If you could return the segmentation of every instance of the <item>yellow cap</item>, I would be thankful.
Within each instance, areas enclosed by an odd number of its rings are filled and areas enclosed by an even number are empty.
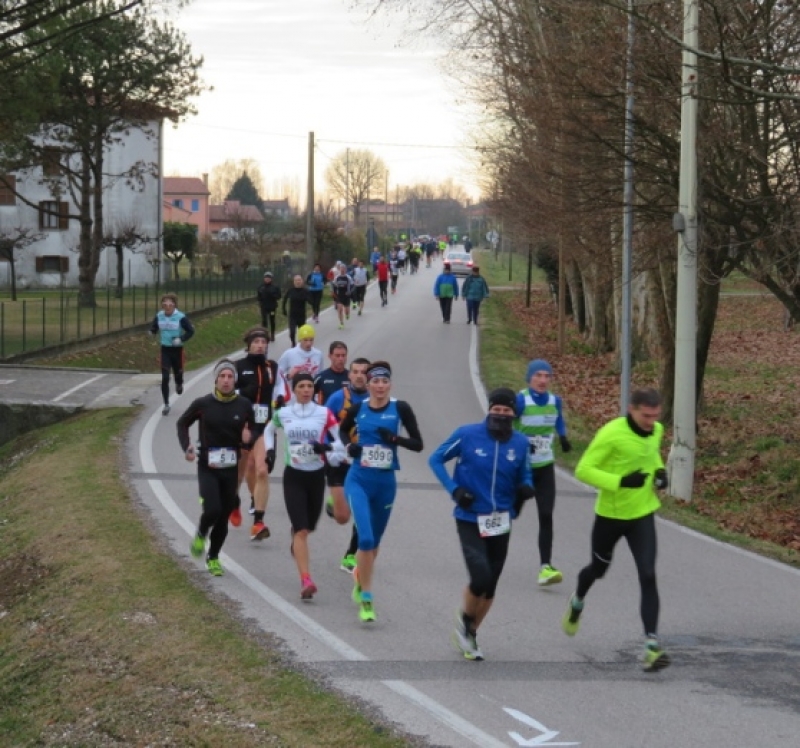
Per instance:
[[[297,336],[298,340],[311,339],[315,339],[315,330],[312,325],[305,324],[300,327],[297,332]]]

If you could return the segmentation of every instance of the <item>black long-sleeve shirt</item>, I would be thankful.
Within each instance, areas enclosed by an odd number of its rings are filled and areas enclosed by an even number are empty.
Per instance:
[[[238,396],[226,401],[218,400],[212,393],[194,400],[177,421],[177,434],[182,451],[186,452],[191,443],[189,429],[192,424],[199,421],[199,437],[200,445],[198,453],[199,463],[207,465],[209,448],[226,448],[235,449],[238,458],[242,444],[242,431],[246,424],[253,431],[255,424],[252,402],[244,397]]]
[[[298,288],[293,286],[286,291],[283,298],[282,307],[283,314],[287,314],[287,302],[289,306],[289,316],[295,319],[300,319],[305,320],[306,316],[306,305],[311,303],[311,299],[308,290],[304,287]]]

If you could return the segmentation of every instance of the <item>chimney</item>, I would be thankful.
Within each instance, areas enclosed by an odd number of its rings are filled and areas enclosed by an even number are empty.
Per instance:
[[[206,188],[208,188],[208,182],[209,174],[207,173],[203,173],[202,176],[202,180]]]

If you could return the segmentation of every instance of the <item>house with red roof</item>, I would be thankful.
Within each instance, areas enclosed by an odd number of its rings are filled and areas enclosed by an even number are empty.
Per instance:
[[[163,220],[189,223],[198,226],[198,237],[201,239],[211,234],[209,202],[210,194],[208,187],[208,174],[203,174],[203,178],[193,177],[163,177]]]

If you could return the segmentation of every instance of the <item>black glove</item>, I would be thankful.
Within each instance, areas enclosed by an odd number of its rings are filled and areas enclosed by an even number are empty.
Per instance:
[[[279,395],[275,398],[274,405],[274,409],[277,410],[283,408],[285,405],[285,398],[283,395]]]
[[[266,451],[265,461],[268,469],[268,473],[272,473],[275,465],[276,458],[276,454],[274,449],[270,449]]]
[[[452,495],[458,506],[463,509],[468,510],[470,509],[475,500],[475,496],[465,488],[459,486],[453,490]]]
[[[348,456],[356,460],[360,459],[362,455],[363,449],[363,445],[356,443],[351,443],[347,445],[347,452]]]
[[[657,470],[654,474],[654,486],[656,489],[663,490],[668,487],[669,483],[667,471],[663,468]]]
[[[333,445],[326,443],[312,442],[312,449],[315,454],[320,455],[333,450]]]
[[[516,498],[523,502],[535,497],[535,492],[534,487],[528,484],[520,484],[516,489]]]
[[[572,446],[568,438],[564,435],[559,437],[562,452],[566,454],[572,450]]]
[[[639,469],[624,476],[620,480],[620,488],[641,488],[645,484],[648,474],[644,473]]]
[[[395,444],[397,441],[397,434],[385,427],[381,427],[377,429],[379,437],[380,435],[381,440],[389,444]]]

